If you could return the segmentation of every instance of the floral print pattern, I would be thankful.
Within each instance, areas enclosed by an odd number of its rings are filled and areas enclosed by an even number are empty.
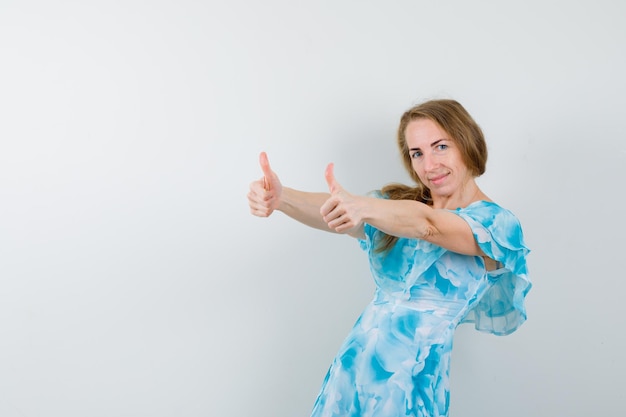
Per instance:
[[[366,237],[359,243],[369,256],[370,267],[376,286],[374,298],[362,313],[331,364],[313,408],[312,417],[448,417],[449,399],[449,368],[454,330],[462,322],[474,323],[476,329],[498,335],[506,335],[516,330],[526,319],[524,300],[531,287],[527,272],[526,257],[529,251],[525,245],[519,221],[511,212],[491,202],[479,201],[453,211],[468,222],[480,247],[487,256],[497,261],[501,267],[493,271],[487,271],[482,257],[457,254],[422,240],[401,238],[389,252],[381,254],[373,250],[382,233],[370,225],[365,225]]]

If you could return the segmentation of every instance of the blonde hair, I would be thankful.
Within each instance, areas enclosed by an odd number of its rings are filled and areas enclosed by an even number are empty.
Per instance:
[[[421,181],[412,166],[412,161],[406,140],[405,132],[409,123],[415,120],[428,119],[436,123],[446,132],[459,148],[463,162],[476,178],[485,172],[488,153],[486,144],[482,130],[463,106],[455,100],[443,99],[426,101],[407,110],[401,117],[397,133],[397,145],[400,152],[404,167],[415,182],[415,187],[397,183],[386,185],[380,192],[387,198],[395,200],[413,200],[432,205],[430,190]],[[385,252],[392,248],[396,241],[397,237],[384,234],[380,240],[376,250],[380,252]]]

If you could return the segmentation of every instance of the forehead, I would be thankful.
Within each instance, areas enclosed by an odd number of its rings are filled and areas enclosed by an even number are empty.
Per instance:
[[[451,139],[449,135],[445,132],[441,126],[432,120],[423,118],[413,120],[407,124],[405,131],[405,138],[409,149],[414,148],[420,148],[429,147],[434,142],[443,139]]]

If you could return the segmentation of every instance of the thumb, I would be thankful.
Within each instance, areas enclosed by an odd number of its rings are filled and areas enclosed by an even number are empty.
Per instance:
[[[271,181],[273,175],[267,155],[265,152],[261,152],[259,158],[259,162],[264,175],[264,188],[269,191],[270,185],[270,179]]]
[[[329,189],[330,192],[333,193],[340,191],[342,188],[335,178],[334,173],[334,163],[329,163],[326,168],[325,173],[326,182],[327,182]]]

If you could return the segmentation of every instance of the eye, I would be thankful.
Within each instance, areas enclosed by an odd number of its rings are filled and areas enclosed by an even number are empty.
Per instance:
[[[444,150],[448,148],[448,145],[446,144],[438,144],[437,146],[437,150]]]
[[[418,150],[416,151],[415,151],[411,153],[410,152],[410,157],[413,159],[415,159],[421,156],[422,154],[422,152]]]

